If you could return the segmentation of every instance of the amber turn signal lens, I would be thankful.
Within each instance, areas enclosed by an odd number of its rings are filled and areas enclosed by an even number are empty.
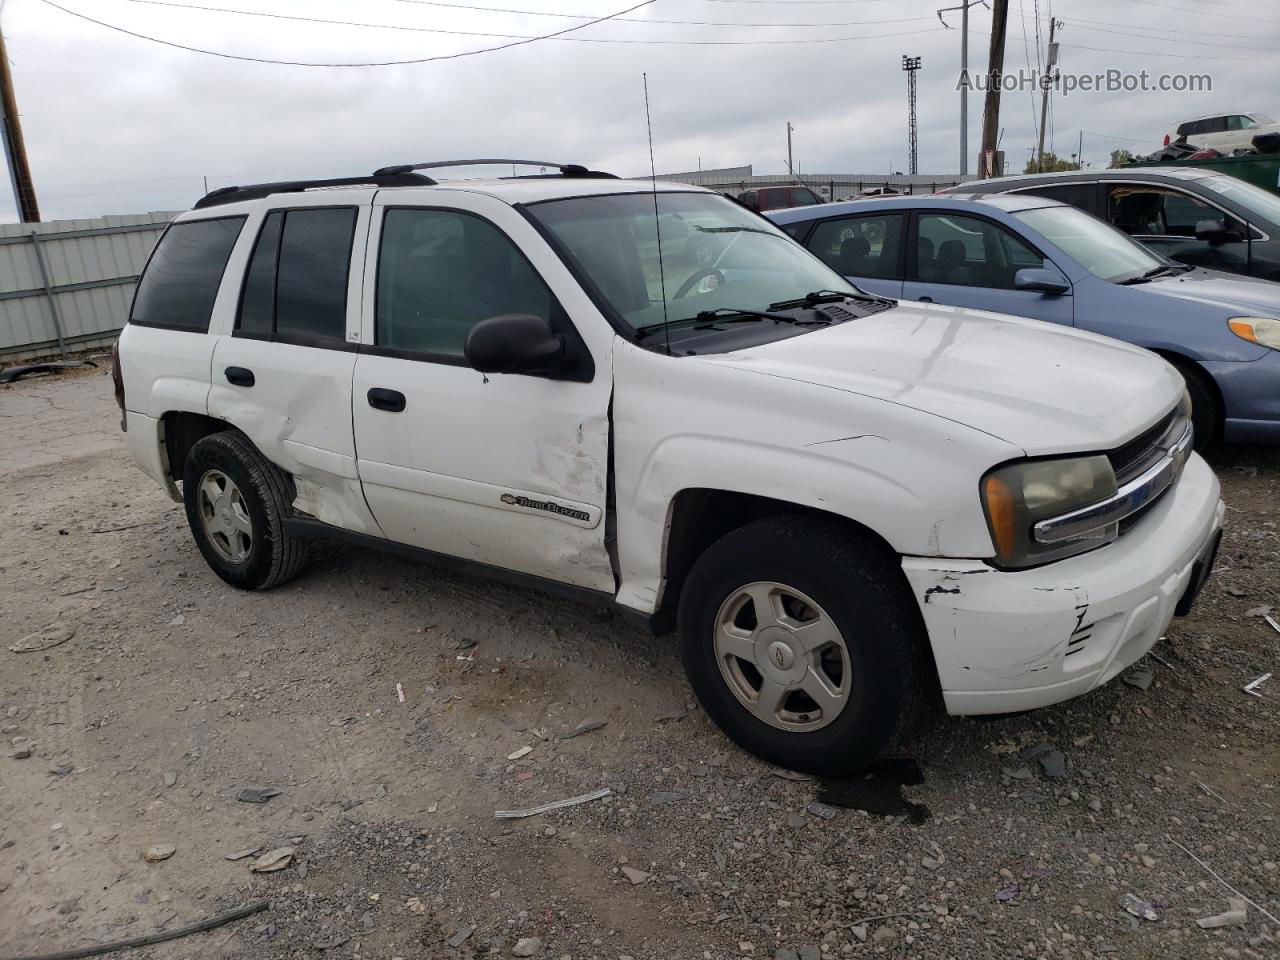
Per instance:
[[[996,475],[989,475],[984,482],[985,501],[992,535],[999,555],[1003,558],[1012,557],[1015,551],[1015,519],[1016,511],[1013,493],[1003,479]]]
[[[1233,333],[1242,338],[1252,342],[1258,342],[1254,327],[1251,322],[1240,320],[1230,320],[1229,327]]]

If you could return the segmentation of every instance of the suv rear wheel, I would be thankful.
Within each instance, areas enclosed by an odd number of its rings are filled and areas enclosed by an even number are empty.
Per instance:
[[[291,500],[288,477],[266,459],[242,434],[229,431],[206,435],[191,448],[184,467],[183,494],[187,517],[194,538],[208,565],[226,582],[244,589],[268,589],[295,577],[305,562],[305,543],[287,535],[283,525]]]
[[[817,774],[840,775],[856,771],[896,748],[915,724],[932,684],[926,658],[926,638],[918,609],[890,555],[872,539],[815,518],[781,517],[759,521],[725,535],[697,560],[681,592],[679,628],[684,663],[694,690],[711,718],[741,747],[783,767]]]

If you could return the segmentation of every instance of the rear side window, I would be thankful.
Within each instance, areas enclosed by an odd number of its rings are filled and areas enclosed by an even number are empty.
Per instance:
[[[246,273],[236,331],[245,335],[292,340],[345,340],[347,290],[356,208],[307,208],[272,212],[264,221]]]
[[[130,316],[131,323],[207,333],[214,303],[230,253],[245,221],[243,216],[175,223],[166,231],[156,248],[139,283]]]
[[[901,238],[906,216],[901,213],[883,213],[821,223],[814,231],[807,244],[812,251],[829,266],[844,276],[891,279],[902,279],[900,260]]]
[[[1092,213],[1096,191],[1094,183],[1079,183],[1077,184],[1061,184],[1041,186],[1016,192],[1023,193],[1060,201]]]

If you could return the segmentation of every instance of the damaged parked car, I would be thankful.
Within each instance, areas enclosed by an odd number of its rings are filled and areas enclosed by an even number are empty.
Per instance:
[[[949,195],[942,197],[887,199],[770,214],[783,228],[858,287],[889,297],[997,311],[1116,337],[1157,352],[1180,371],[1192,399],[1197,447],[1203,448],[1219,440],[1280,443],[1280,284],[1181,264],[1157,254],[1102,221],[1066,204],[1032,195]]]
[[[551,175],[439,183],[423,172],[455,163],[384,168],[372,176],[227,188],[208,195],[170,225],[148,263],[116,352],[115,379],[128,447],[140,468],[183,504],[195,543],[216,575],[240,589],[274,588],[302,571],[308,540],[325,538],[429,560],[610,608],[663,633],[677,630],[690,683],[708,713],[742,747],[787,768],[826,773],[852,772],[900,745],[927,702],[940,697],[952,714],[1006,713],[1050,704],[1094,690],[1141,657],[1194,601],[1212,566],[1224,516],[1216,476],[1192,448],[1189,403],[1179,374],[1154,354],[1092,334],[971,310],[897,301],[861,292],[761,217],[706,189],[623,180],[568,164]],[[641,224],[682,231],[674,216],[724,239],[710,264],[660,257]]]

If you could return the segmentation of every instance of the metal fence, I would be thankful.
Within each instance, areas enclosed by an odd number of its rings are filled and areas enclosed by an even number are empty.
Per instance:
[[[175,213],[154,213],[0,226],[0,361],[8,362],[109,345],[125,324],[137,279],[154,244]]]

